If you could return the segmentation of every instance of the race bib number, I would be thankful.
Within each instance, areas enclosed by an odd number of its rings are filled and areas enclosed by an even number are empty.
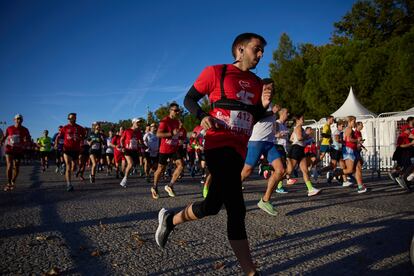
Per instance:
[[[242,132],[247,133],[251,131],[253,123],[253,117],[249,112],[243,111],[239,111],[231,110],[230,113],[230,118],[229,125],[231,129],[237,132]]]
[[[20,143],[20,136],[18,135],[12,135],[11,137],[10,135],[9,144],[10,145],[12,146]]]
[[[136,139],[131,139],[131,140],[129,144],[130,147],[129,148],[133,150],[136,150],[138,147],[138,143]]]
[[[166,138],[165,143],[169,145],[174,146],[178,145],[179,140],[178,139],[178,135],[176,138],[175,136],[171,139],[167,139]]]
[[[100,149],[100,143],[93,143],[91,147],[93,150],[97,150]]]
[[[78,139],[78,135],[76,133],[70,134],[72,133],[68,133],[67,136],[68,140],[72,140],[77,141]]]

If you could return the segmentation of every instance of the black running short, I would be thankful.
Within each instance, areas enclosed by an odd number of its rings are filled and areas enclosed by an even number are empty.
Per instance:
[[[330,151],[330,156],[332,160],[340,161],[341,160],[343,156],[342,155],[342,148],[341,150],[337,150],[333,148],[331,148]]]
[[[194,213],[197,218],[218,214],[224,204],[227,211],[227,233],[229,240],[242,240],[247,239],[245,224],[245,218],[246,210],[242,190],[242,185],[240,175],[244,164],[244,160],[240,154],[234,149],[229,147],[224,147],[205,151],[206,160],[212,179],[207,197],[202,201],[194,203],[192,207]]]
[[[73,159],[71,160],[77,160],[79,158],[80,152],[75,150],[64,150],[64,155],[67,155]]]
[[[126,156],[128,156],[132,158],[134,162],[137,162],[138,158],[139,160],[139,155],[138,151],[134,150],[129,150],[125,149],[124,154]]]
[[[295,144],[294,146],[293,144],[289,151],[288,156],[288,158],[295,160],[299,162],[305,157],[304,148],[303,146],[297,145]]]

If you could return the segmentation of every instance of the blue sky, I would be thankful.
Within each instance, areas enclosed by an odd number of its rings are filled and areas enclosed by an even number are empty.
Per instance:
[[[181,105],[185,94],[202,69],[209,64],[232,63],[230,48],[234,37],[243,32],[255,32],[264,36],[268,42],[264,57],[255,71],[260,77],[267,77],[273,51],[277,48],[280,35],[285,31],[296,44],[302,43],[327,44],[334,29],[333,23],[340,20],[351,8],[354,1],[347,0],[283,1],[268,0],[256,1],[222,1],[214,0],[204,1],[188,0],[166,1],[156,0],[148,1],[64,0],[36,1],[0,0],[0,121],[6,121],[9,126],[15,113],[23,113],[24,125],[29,128],[34,138],[39,137],[44,129],[48,129],[52,135],[60,124],[67,124],[66,117],[69,112],[78,112],[78,124],[89,126],[94,121],[113,121],[146,115],[147,107],[153,111],[168,101],[176,101]]]

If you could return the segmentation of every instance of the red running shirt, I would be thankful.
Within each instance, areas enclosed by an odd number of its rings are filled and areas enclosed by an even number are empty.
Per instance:
[[[31,137],[29,132],[28,129],[22,126],[18,127],[13,126],[9,126],[6,130],[5,137],[5,143],[6,147],[5,152],[8,153],[22,153],[27,146],[30,145],[31,141]]]
[[[307,153],[311,153],[316,154],[317,152],[316,144],[315,143],[311,143],[313,144],[308,145],[304,148],[304,152]]]
[[[172,137],[166,138],[161,138],[161,141],[159,151],[162,154],[169,154],[177,152],[178,148],[180,133],[179,131],[177,134]],[[180,124],[178,120],[174,119],[172,119],[168,116],[165,117],[165,118],[161,120],[159,126],[158,130],[161,132],[167,133],[167,132],[172,134],[174,130],[178,130],[180,128]]]
[[[120,143],[125,149],[130,150],[139,151],[139,144],[142,144],[142,135],[140,130],[138,129],[134,130],[130,128],[124,131],[120,139]]]
[[[357,139],[357,138],[354,131],[352,129],[351,136],[350,138],[344,136],[344,145],[349,148],[353,150],[357,150],[357,142],[352,142],[348,140],[351,139]]]
[[[187,132],[185,128],[183,127],[182,126],[179,130],[179,134],[178,132],[179,136],[178,138],[179,140],[179,144],[180,146],[184,145],[185,142],[187,138]]]
[[[406,145],[404,144],[409,144],[410,142],[409,135],[406,134],[406,133],[402,133],[398,136],[397,141],[397,146]]]
[[[114,152],[115,154],[120,153],[121,153],[118,148],[119,145],[120,147],[120,140],[121,136],[120,135],[116,135],[112,138],[111,143],[112,144],[116,147],[114,147]]]
[[[86,135],[86,129],[77,124],[72,125],[68,124],[61,129],[60,133],[60,137],[63,137],[64,141],[64,143],[63,147],[64,151],[80,151],[81,147],[81,143],[82,145]]]
[[[206,132],[205,139],[205,150],[222,147],[232,147],[244,158],[247,152],[247,144],[252,132],[254,123],[253,119],[253,115],[247,112],[243,111],[228,110],[219,108],[215,108],[210,111],[210,115],[218,120],[220,124],[219,129],[210,129]],[[246,104],[257,105],[261,99],[262,89],[263,85],[261,81],[256,75],[249,71],[242,71],[233,65],[227,65],[227,69],[224,81],[224,89],[227,98],[238,100]],[[208,95],[210,102],[213,103],[221,98],[221,90],[220,83],[223,65],[210,66],[205,68],[197,79],[194,84],[195,89],[204,95]]]

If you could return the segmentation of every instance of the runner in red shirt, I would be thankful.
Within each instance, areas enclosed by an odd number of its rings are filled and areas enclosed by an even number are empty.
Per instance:
[[[196,131],[193,131],[190,138],[189,137],[189,142],[187,147],[187,151],[191,177],[195,177],[195,174],[197,166],[195,162],[196,158],[196,153],[200,151],[201,143],[200,145],[200,140]]]
[[[120,183],[122,187],[126,188],[127,184],[127,178],[134,164],[138,162],[139,157],[140,147],[143,143],[142,134],[139,128],[139,123],[140,119],[136,118],[132,118],[132,127],[124,131],[120,139],[121,150],[123,151],[127,164],[124,177]]]
[[[116,178],[118,179],[121,174],[122,179],[124,177],[125,167],[126,163],[125,165],[126,160],[124,155],[122,151],[121,150],[121,146],[120,139],[125,129],[121,126],[117,134],[112,138],[111,145],[114,149],[114,159],[116,170]],[[119,162],[120,164],[121,162],[121,170],[120,167]]]
[[[22,126],[23,118],[22,114],[16,114],[14,117],[15,124],[7,128],[5,133],[0,144],[0,148],[5,142],[6,148],[5,147],[6,161],[7,183],[5,186],[4,191],[12,191],[15,187],[15,183],[19,173],[20,162],[23,157],[26,146],[31,142],[31,138],[28,129]]]
[[[76,113],[69,113],[68,116],[69,123],[61,129],[60,133],[60,137],[63,137],[64,141],[63,148],[64,158],[66,166],[65,178],[67,186],[67,191],[73,191],[73,186],[71,183],[71,177],[76,167],[76,162],[79,157],[81,149],[81,144],[86,136],[86,130],[82,127],[76,123],[77,116]]]
[[[169,185],[164,186],[166,192],[168,193],[170,197],[175,197],[175,193],[173,189],[173,186],[183,170],[184,164],[182,157],[178,152],[180,132],[183,133],[180,130],[181,126],[178,117],[181,111],[177,103],[171,103],[169,107],[169,115],[164,118],[160,122],[159,127],[157,131],[157,137],[161,139],[159,151],[159,160],[158,167],[154,174],[154,183],[151,189],[151,194],[154,199],[159,199],[158,188],[158,184],[160,176],[164,173],[167,164],[169,159],[175,160],[176,169],[173,174]]]
[[[410,139],[411,133],[411,129],[409,125],[402,125],[401,128],[401,132],[397,139],[397,147],[393,155],[393,160],[397,161],[397,168],[395,178],[395,182],[399,185],[404,189],[409,190],[407,183],[405,179],[411,172],[413,168],[411,163],[412,151],[414,148],[414,140]]]
[[[173,228],[177,225],[187,221],[200,219],[206,216],[217,214],[224,204],[227,211],[227,228],[230,244],[243,270],[246,275],[254,275],[256,270],[251,257],[245,226],[245,206],[242,192],[241,173],[244,163],[248,139],[251,134],[254,122],[262,117],[270,103],[273,88],[272,84],[263,85],[260,79],[250,71],[256,67],[262,57],[266,43],[263,37],[252,33],[245,33],[238,36],[233,42],[232,51],[235,60],[234,64],[210,66],[203,71],[185,97],[184,103],[187,109],[201,120],[201,126],[208,131],[205,136],[205,153],[207,165],[212,176],[212,180],[207,197],[203,201],[192,204],[177,214],[163,208],[159,213],[159,225],[155,237],[158,246],[164,247]],[[207,94],[213,107],[209,114],[205,113],[197,103]]]

